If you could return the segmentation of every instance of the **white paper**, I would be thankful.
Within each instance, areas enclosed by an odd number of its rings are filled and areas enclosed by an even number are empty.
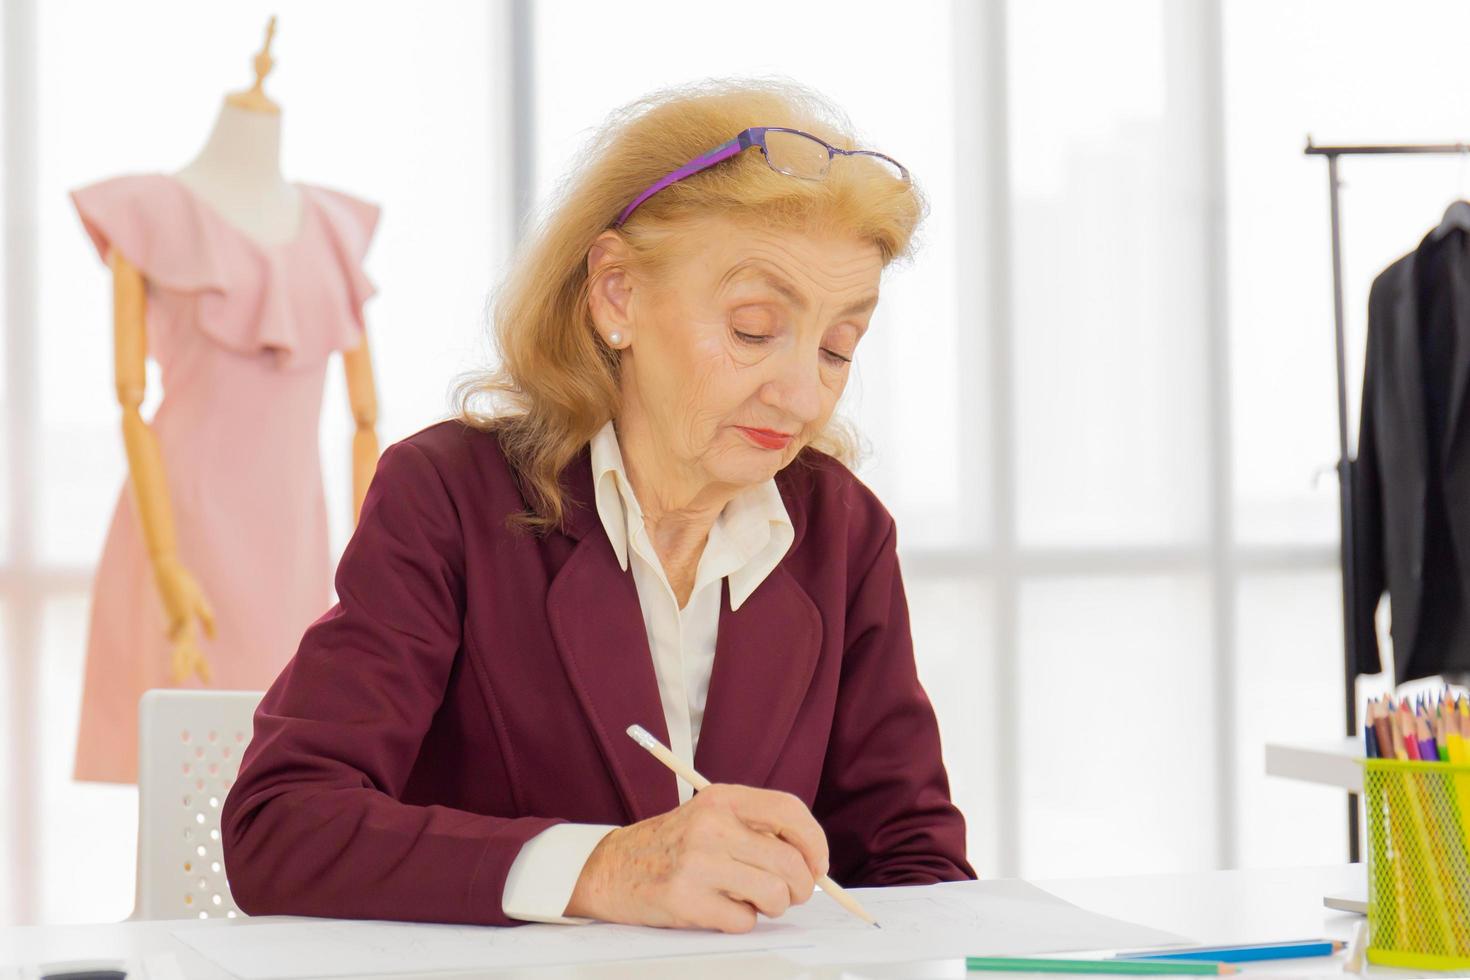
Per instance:
[[[174,936],[241,980],[266,980],[508,968],[732,952],[778,947],[782,941],[752,942],[751,936],[607,925],[553,925],[529,924],[512,928],[411,924],[398,922],[295,919],[264,924],[240,918],[212,928],[206,925],[173,928]]]
[[[839,907],[819,896],[775,921],[763,922],[759,930],[774,938],[799,935],[806,941],[800,947],[780,949],[781,955],[810,965],[989,956],[1009,956],[1166,946],[1189,942],[1178,935],[1089,912],[1026,882],[1006,879],[880,889],[858,889],[850,891],[883,928],[876,930],[854,919]]]
[[[751,933],[737,935],[599,924],[580,926],[533,924],[508,928],[300,918],[262,922],[247,919],[182,925],[171,930],[178,939],[242,980],[290,980],[294,978],[502,968],[757,951],[773,952],[804,963],[849,963],[1148,947],[1186,942],[1176,935],[1090,913],[1022,881],[1000,880],[850,891],[884,927],[877,930],[856,919],[820,893],[777,920],[762,919]]]

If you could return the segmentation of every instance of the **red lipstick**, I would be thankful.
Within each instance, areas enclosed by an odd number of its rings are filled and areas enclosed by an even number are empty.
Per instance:
[[[745,434],[747,438],[761,448],[772,450],[784,449],[792,439],[793,435],[772,430],[740,426],[736,427]]]

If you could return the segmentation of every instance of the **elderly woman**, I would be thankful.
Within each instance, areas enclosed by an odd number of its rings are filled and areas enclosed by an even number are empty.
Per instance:
[[[312,625],[256,712],[254,736],[223,810],[223,841],[232,893],[245,912],[490,924],[595,920],[740,931],[809,898],[821,873],[852,887],[969,879],[963,818],[950,800],[934,714],[916,676],[893,518],[840,460],[847,454],[832,417],[877,304],[882,269],[906,251],[926,204],[901,165],[854,143],[822,101],[794,85],[743,81],[659,94],[614,117],[516,265],[497,303],[500,371],[461,388],[461,417],[430,426],[385,451],[336,576],[339,602]],[[641,724],[715,784],[697,794],[624,733]],[[502,400],[492,415],[472,407],[485,394]]]

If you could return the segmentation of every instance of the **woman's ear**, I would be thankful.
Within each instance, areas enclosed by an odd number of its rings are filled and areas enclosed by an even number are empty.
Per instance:
[[[633,285],[626,263],[628,251],[626,243],[616,232],[609,230],[602,233],[589,249],[587,260],[588,274],[591,284],[588,301],[591,317],[603,342],[615,349],[628,346],[632,339],[632,307]]]

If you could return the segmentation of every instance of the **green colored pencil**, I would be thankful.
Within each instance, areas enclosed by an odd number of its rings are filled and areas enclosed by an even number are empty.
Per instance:
[[[1226,975],[1236,973],[1236,968],[1230,964],[1203,962],[1161,961],[1073,960],[1064,959],[1032,958],[966,957],[966,966],[968,971],[983,971],[1131,975]]]

